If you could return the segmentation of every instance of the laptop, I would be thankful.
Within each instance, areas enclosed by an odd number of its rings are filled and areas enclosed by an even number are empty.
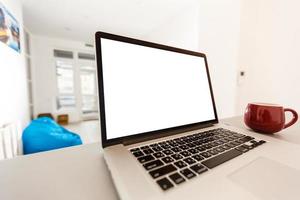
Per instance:
[[[294,171],[286,163],[300,169],[299,162],[293,162],[292,157],[300,153],[299,147],[294,146],[270,137],[252,132],[246,129],[240,129],[219,123],[207,59],[205,54],[103,32],[97,32],[95,36],[96,42],[99,100],[102,142],[105,160],[119,195],[121,199],[139,200],[146,199],[260,199],[266,195],[275,195],[291,189],[282,184],[281,191],[272,187],[270,192],[265,185],[274,185],[279,170],[289,172]],[[294,191],[288,191],[291,196]],[[268,169],[269,174],[264,173]]]

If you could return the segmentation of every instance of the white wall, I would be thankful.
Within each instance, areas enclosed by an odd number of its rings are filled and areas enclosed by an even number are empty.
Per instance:
[[[230,117],[236,115],[235,109],[237,90],[237,83],[238,55],[240,31],[240,0],[228,0],[224,1],[214,0],[209,0],[207,1],[200,1],[199,16],[199,47],[200,51],[205,52],[207,55],[214,91],[215,100],[217,105],[217,110],[220,118]]]
[[[238,56],[240,25],[240,0],[228,0],[224,1],[210,0],[204,0],[188,7],[182,9],[178,15],[174,16],[169,20],[159,26],[145,37],[145,39],[182,48],[203,52],[207,55],[209,66],[219,118],[229,117],[235,115],[235,111],[237,83]]]
[[[26,72],[24,52],[24,42],[22,10],[20,2],[17,0],[0,0],[4,5],[15,17],[18,21],[20,25],[21,31],[20,35],[21,41],[21,55],[9,47],[0,42],[0,89],[1,93],[0,102],[0,125],[4,123],[16,122],[20,122],[23,128],[28,123],[29,119],[29,111],[28,96]]]
[[[199,42],[198,44],[199,36],[199,29],[198,22],[199,24],[198,13],[198,6],[189,6],[182,9],[179,13],[158,25],[157,27],[147,34],[141,36],[142,39],[147,40],[158,43],[162,43],[162,44],[174,46],[191,50],[198,51],[199,49]]]
[[[143,35],[137,33],[135,37],[145,40],[197,51],[203,52],[207,54],[218,111],[220,118],[226,117],[234,115],[236,90],[237,53],[239,38],[239,26],[240,5],[238,0],[228,0],[222,3],[215,1],[206,1],[199,3],[191,4],[181,9],[179,13],[169,19],[158,24],[157,27],[148,33]],[[91,51],[84,46],[83,43],[59,39],[50,38],[34,35],[31,38],[34,88],[33,90],[35,115],[45,112],[50,112],[55,115],[59,113],[56,109],[56,99],[57,91],[56,84],[55,67],[53,57],[53,48],[70,50],[79,49]],[[77,121],[81,119],[80,113],[74,109],[64,112],[69,114],[72,121]],[[123,35],[127,35],[124,31]],[[224,21],[228,22],[225,25]]]
[[[242,113],[248,102],[269,102],[282,104],[285,106],[294,108],[300,111],[300,91],[298,88],[300,77],[300,25],[299,21],[300,17],[300,2],[295,0],[267,0],[263,1],[257,0],[243,0],[242,9],[240,59],[239,64],[242,70],[246,72],[244,80],[238,89],[239,104],[237,106],[237,112]]]
[[[81,120],[81,108],[79,108],[78,99],[76,101],[77,108],[73,109],[63,110],[57,110],[56,102],[57,92],[57,85],[56,72],[55,61],[53,55],[53,49],[76,51],[78,50],[82,52],[90,52],[94,53],[94,48],[86,47],[83,42],[72,41],[60,39],[50,38],[42,36],[36,35],[32,35],[31,38],[32,64],[33,86],[34,115],[35,117],[40,113],[52,113],[55,117],[59,114],[69,114],[70,122],[75,122]],[[75,80],[75,84],[79,84],[79,80]]]
[[[213,0],[201,0],[182,8],[178,14],[163,22],[147,34],[140,35],[137,33],[134,37],[183,48],[199,51],[207,54],[212,81],[218,112],[220,118],[232,116],[238,114],[242,114],[247,103],[253,101],[260,101],[278,103],[293,107],[300,110],[300,90],[296,89],[300,71],[298,58],[300,57],[300,24],[296,20],[300,18],[299,1],[291,0],[267,0],[263,1],[255,0],[227,0],[223,1]],[[64,48],[70,44],[64,41],[34,36],[33,41],[36,57],[34,62],[35,68],[42,74],[36,79],[45,81],[49,76],[53,82],[45,83],[46,87],[38,85],[35,90],[49,93],[40,98],[35,96],[35,101],[39,104],[37,112],[46,112],[51,108],[55,107],[55,100],[54,89],[48,86],[53,85],[54,75],[48,70],[53,70],[51,58],[53,47],[60,47]],[[237,87],[238,69],[246,72],[245,76]],[[127,35],[126,31],[118,34]],[[71,47],[83,45],[79,43]]]

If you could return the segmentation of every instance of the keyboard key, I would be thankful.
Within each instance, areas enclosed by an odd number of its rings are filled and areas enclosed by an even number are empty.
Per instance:
[[[151,147],[157,147],[159,145],[156,143],[149,145]]]
[[[163,167],[159,168],[149,172],[149,173],[153,178],[157,178],[161,176],[163,176],[167,174],[177,170],[176,167],[175,168],[172,164],[168,164],[170,165],[167,165]]]
[[[218,147],[219,148],[222,150],[223,153],[226,149],[227,150],[223,145]]]
[[[228,139],[226,140],[233,141],[237,139],[235,136],[230,136],[225,138]]]
[[[160,187],[164,190],[167,190],[173,187],[174,185],[166,178],[164,178],[157,181],[157,182]]]
[[[225,150],[220,146],[214,149],[215,150],[219,153],[221,153]]]
[[[215,142],[219,145],[221,145],[225,143],[223,142],[219,140]]]
[[[252,145],[250,144],[252,143],[247,143],[249,144],[245,144],[241,145],[241,147],[246,148],[249,150],[253,149]]]
[[[193,148],[188,150],[191,154],[193,154],[199,153],[199,151]]]
[[[239,138],[242,138],[246,136],[246,135],[241,134],[232,132],[235,133],[233,135]],[[248,135],[248,137],[249,137],[249,136]]]
[[[227,150],[231,148],[231,147],[226,144],[221,146],[224,150]]]
[[[204,144],[200,147],[204,150],[202,150],[198,147],[195,148],[199,151],[205,151],[210,148],[208,146],[207,144]]]
[[[166,156],[164,154],[160,152],[157,152],[152,155],[156,158],[160,158]]]
[[[195,147],[196,145],[192,143],[188,143],[187,146],[191,148]]]
[[[182,159],[183,157],[179,154],[174,154],[170,156],[176,160]]]
[[[164,149],[159,146],[154,146],[156,147],[152,147],[152,151],[153,150],[156,152],[162,151]]]
[[[241,136],[235,135],[230,136],[234,138],[234,139],[238,139],[242,137],[239,137]],[[243,137],[244,137],[244,136],[243,135]]]
[[[184,175],[186,178],[190,179],[196,176],[196,174],[191,171],[191,170],[187,168],[180,171],[180,173]]]
[[[206,158],[212,157],[210,156],[212,155],[208,152],[202,152],[204,153],[200,153],[200,155]]]
[[[146,170],[150,170],[163,165],[163,163],[159,160],[155,160],[150,162],[149,162],[143,165],[144,166]]]
[[[202,164],[211,169],[212,168],[213,168],[225,162],[242,154],[243,153],[235,149],[231,149],[233,150],[230,150],[224,153],[218,155],[214,157],[202,162]]]
[[[192,154],[187,151],[182,151],[184,152],[180,152],[181,155],[185,157],[187,157],[191,155]]]
[[[245,142],[247,142],[255,138],[248,136],[245,137],[241,138],[240,141]]]
[[[209,144],[213,146],[211,147],[215,147],[219,145],[218,144],[217,142],[212,142]]]
[[[260,145],[259,142],[260,141],[251,140],[250,142],[251,144],[252,142],[251,147],[254,148]]]
[[[141,149],[137,148],[134,148],[129,150],[132,152],[139,151]]]
[[[266,143],[266,141],[262,140],[261,140],[257,143],[259,143],[259,145]]]
[[[150,147],[146,145],[146,146],[139,147],[143,150],[151,148]]]
[[[183,159],[186,163],[190,165],[195,163],[196,161],[190,157]]]
[[[212,137],[214,138],[212,139],[217,140],[222,138],[222,136],[220,135],[216,135]]]
[[[185,142],[188,143],[194,142],[190,139],[188,138],[186,138],[182,140]]]
[[[190,148],[189,147],[185,145],[182,145],[178,147],[182,149],[182,150],[186,150]]]
[[[237,145],[241,144],[235,141],[229,143],[233,145],[235,146],[239,146]]]
[[[200,140],[196,141],[192,144],[195,144],[195,146],[199,146],[203,144]]]
[[[195,172],[199,174],[203,173],[203,172],[207,171],[207,168],[206,168],[202,165],[198,163],[199,164],[196,164],[190,167],[190,169],[191,169]]]
[[[133,152],[133,154],[135,157],[139,157],[144,155],[144,153],[140,151],[135,151],[137,152]]]
[[[154,158],[152,155],[145,155],[147,156],[139,157],[138,159],[140,163],[144,163],[155,159]]]
[[[179,140],[175,142],[179,145],[184,145],[186,143],[184,142],[185,141]]]
[[[187,164],[180,160],[180,161],[175,162],[174,165],[175,165],[179,168],[181,169],[182,168],[187,166]]]
[[[163,141],[158,143],[160,145],[166,145],[167,143]]]
[[[183,150],[177,147],[175,147],[171,149],[173,152],[177,153]]]
[[[174,159],[169,156],[163,158],[162,159],[166,164],[174,161]]]
[[[165,145],[161,145],[162,148],[165,149],[170,149],[172,147],[170,145],[166,144]]]
[[[169,176],[169,178],[174,182],[177,184],[179,184],[185,181],[185,179],[178,173],[176,173]]]
[[[200,161],[204,159],[203,157],[198,154],[192,156],[195,160]]]
[[[218,154],[218,151],[214,150],[216,149],[212,149],[207,151],[212,155],[214,155]]]
[[[143,150],[144,154],[148,155],[149,154],[154,153],[153,150],[149,149],[145,149]]]
[[[243,143],[243,141],[237,140],[233,141],[239,145]]]
[[[249,149],[241,146],[239,146],[235,148],[237,150],[243,153],[247,152],[248,150],[249,152]]]
[[[231,143],[227,143],[226,145],[231,148],[233,148],[237,145],[235,145],[230,142]]]
[[[168,144],[172,147],[171,148],[178,146],[178,144],[176,143],[170,143]]]
[[[205,151],[207,149],[203,146],[198,146],[200,147],[196,147],[197,150],[201,152],[201,151]]]
[[[206,144],[207,149],[211,149],[213,146],[210,144]]]
[[[163,152],[164,154],[169,155],[173,154],[174,153],[170,150],[164,150]]]

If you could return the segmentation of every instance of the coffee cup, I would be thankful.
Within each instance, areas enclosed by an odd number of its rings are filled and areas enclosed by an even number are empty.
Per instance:
[[[284,108],[283,106],[274,104],[262,103],[249,103],[245,111],[244,117],[244,121],[247,126],[257,132],[264,133],[274,133],[278,132],[295,124],[298,119],[298,115],[296,111],[292,109],[288,108]],[[293,114],[293,118],[287,123],[286,124],[285,115],[286,112],[290,112]]]

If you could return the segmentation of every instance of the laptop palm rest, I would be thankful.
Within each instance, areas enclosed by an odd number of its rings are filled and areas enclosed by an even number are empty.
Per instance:
[[[262,157],[260,157],[253,161],[249,164],[239,169],[235,172],[229,175],[229,179],[247,191],[251,193],[255,196],[261,199],[268,200],[279,200],[286,199],[288,194],[289,200],[298,200],[300,195],[299,184],[300,186],[300,170],[295,169],[281,163]]]

